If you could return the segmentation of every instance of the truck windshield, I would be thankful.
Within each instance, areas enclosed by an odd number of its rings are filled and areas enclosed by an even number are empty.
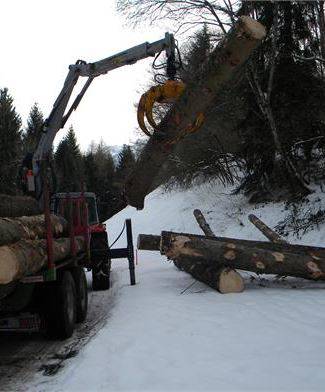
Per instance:
[[[89,225],[91,225],[99,223],[98,220],[97,208],[96,203],[96,199],[94,198],[87,197],[86,199],[88,206],[88,213]]]

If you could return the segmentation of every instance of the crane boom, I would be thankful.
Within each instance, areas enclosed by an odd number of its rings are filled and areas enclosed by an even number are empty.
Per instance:
[[[94,78],[126,65],[131,65],[142,59],[155,56],[159,52],[165,51],[167,56],[167,61],[171,62],[175,61],[175,52],[176,48],[173,34],[166,33],[163,39],[150,43],[146,42],[109,57],[95,62],[89,63],[79,60],[74,64],[69,66],[69,71],[64,83],[63,87],[54,104],[51,113],[45,122],[43,132],[35,152],[33,155],[32,162],[34,181],[28,180],[28,190],[35,193],[37,199],[41,198],[42,193],[41,166],[47,162],[52,148],[54,139],[59,130],[62,129],[73,111],[77,108],[81,100],[92,82]],[[67,111],[68,104],[75,86],[80,76],[88,78],[80,92]],[[167,67],[167,72],[173,67]],[[167,75],[172,77],[174,75]]]

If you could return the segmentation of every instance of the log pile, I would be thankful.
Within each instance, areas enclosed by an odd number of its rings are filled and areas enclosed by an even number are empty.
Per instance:
[[[265,242],[221,237],[196,235],[187,233],[179,233],[163,231],[160,236],[149,236],[141,234],[138,239],[138,249],[157,250],[169,259],[173,260],[177,267],[189,273],[197,279],[222,292],[238,292],[244,289],[242,279],[238,278],[236,270],[243,270],[261,274],[269,274],[283,276],[292,276],[316,281],[320,280],[325,281],[325,248],[289,244],[274,232],[261,221],[250,217],[273,242]],[[220,285],[220,275],[224,279],[225,285]],[[204,228],[206,222],[202,222]],[[231,279],[226,279],[230,275]]]
[[[0,217],[0,297],[1,295],[1,289],[21,279],[26,276],[39,272],[43,268],[47,266],[47,233],[44,215],[30,215],[32,216],[4,217]],[[71,253],[71,244],[69,236],[69,229],[67,221],[62,217],[51,215],[51,226],[53,238],[53,259],[54,263],[60,262],[68,257]],[[15,207],[9,211],[11,213],[21,211],[27,212],[38,211],[38,209],[31,209],[32,203],[29,204],[30,198],[5,196],[3,199],[0,194],[0,201],[5,200],[9,206],[8,200],[12,198],[12,203]],[[84,237],[75,237],[75,248],[77,255],[85,248]],[[27,199],[26,206],[16,204],[19,200],[24,203]]]

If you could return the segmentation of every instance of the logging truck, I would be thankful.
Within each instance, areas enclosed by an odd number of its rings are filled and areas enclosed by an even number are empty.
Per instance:
[[[171,100],[173,93],[173,86],[178,86],[179,82],[174,80],[177,68],[175,39],[172,34],[166,33],[164,39],[151,43],[147,42],[102,60],[92,63],[79,60],[74,64],[69,66],[69,71],[62,89],[53,106],[51,113],[45,122],[43,131],[35,152],[27,155],[23,161],[22,174],[22,185],[25,191],[37,201],[42,217],[2,218],[4,237],[8,243],[1,249],[5,256],[0,265],[0,331],[34,331],[44,327],[50,336],[61,338],[71,337],[76,322],[85,321],[88,306],[87,283],[85,268],[92,271],[92,286],[94,290],[109,290],[111,258],[128,258],[129,264],[131,285],[135,284],[133,247],[131,221],[126,219],[125,225],[127,241],[126,248],[110,249],[105,224],[99,222],[95,195],[91,192],[55,193],[53,187],[55,174],[50,161],[54,138],[77,107],[93,80],[97,77],[122,66],[134,64],[138,61],[165,51],[167,59],[166,72],[169,82],[166,86],[166,92]],[[68,109],[69,101],[80,76],[88,78],[79,93]],[[66,226],[61,230],[53,230],[55,224]],[[64,233],[66,238],[56,238],[57,232]],[[58,223],[55,216],[59,216],[63,219]],[[137,116],[141,119],[141,110]]]

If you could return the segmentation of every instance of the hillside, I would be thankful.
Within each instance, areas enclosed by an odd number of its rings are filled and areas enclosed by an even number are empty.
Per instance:
[[[114,261],[114,306],[110,311],[111,315],[103,329],[77,357],[73,359],[55,380],[38,376],[33,385],[34,389],[59,390],[174,390],[182,391],[199,390],[259,390],[323,390],[325,379],[323,368],[325,345],[323,328],[325,321],[324,309],[325,301],[324,294],[325,283],[318,283],[295,279],[276,281],[271,277],[258,277],[253,274],[246,275],[246,289],[244,293],[221,295],[176,269],[173,265],[154,252],[138,252],[137,283],[135,287],[129,287],[127,263],[120,261]],[[283,203],[250,206],[242,195],[230,196],[230,191],[215,183],[199,185],[185,192],[175,191],[165,194],[158,190],[148,197],[145,210],[137,212],[129,207],[107,222],[112,241],[120,231],[126,217],[132,218],[135,239],[138,233],[158,233],[163,229],[201,233],[192,215],[193,208],[200,208],[206,215],[216,234],[251,239],[265,239],[247,220],[247,215],[252,212],[267,222],[272,227],[289,213]],[[324,231],[321,227],[309,232],[298,242],[319,245],[324,243]],[[312,196],[314,203],[322,204],[322,197],[317,193]]]

